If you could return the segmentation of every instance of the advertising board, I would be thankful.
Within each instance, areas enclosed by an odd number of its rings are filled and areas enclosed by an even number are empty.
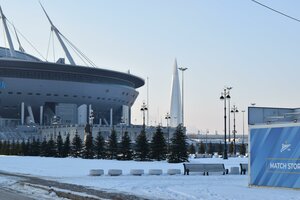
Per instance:
[[[249,184],[256,186],[280,187],[300,189],[300,125],[298,122],[297,124],[281,125],[272,126],[250,127],[250,174]]]

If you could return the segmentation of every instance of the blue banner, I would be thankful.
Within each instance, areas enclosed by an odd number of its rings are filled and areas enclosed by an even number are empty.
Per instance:
[[[292,127],[285,127],[263,128],[254,128],[250,130],[250,185],[265,186],[275,187],[300,188],[300,126],[294,126]]]

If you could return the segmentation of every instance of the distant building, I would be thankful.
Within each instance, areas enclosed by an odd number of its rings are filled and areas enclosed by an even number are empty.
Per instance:
[[[172,80],[171,93],[171,97],[170,116],[170,125],[171,127],[175,127],[182,123],[181,96],[179,80],[178,71],[177,61],[175,58],[175,62],[174,64]]]

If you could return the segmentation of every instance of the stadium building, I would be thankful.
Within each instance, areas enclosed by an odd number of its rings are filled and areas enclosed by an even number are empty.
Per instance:
[[[69,64],[65,63],[64,58],[61,58],[55,63],[42,60],[25,52],[21,45],[16,31],[16,37],[19,44],[19,51],[15,50],[9,30],[7,26],[9,22],[0,8],[1,19],[9,46],[9,48],[0,47],[0,128],[5,128],[21,126],[26,127],[31,126],[47,126],[55,124],[61,124],[66,125],[71,124],[84,125],[87,123],[94,123],[107,126],[113,126],[121,123],[125,125],[131,125],[130,119],[131,109],[138,95],[137,87],[138,88],[144,85],[144,80],[129,73],[126,73],[94,67],[80,66],[76,64],[64,42],[65,38],[53,24],[45,10],[44,11],[51,25],[51,29],[57,37],[67,57]]]

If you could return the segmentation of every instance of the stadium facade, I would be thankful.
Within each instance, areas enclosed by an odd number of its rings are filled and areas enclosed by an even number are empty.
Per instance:
[[[76,65],[71,55],[63,41],[64,36],[59,32],[45,12],[53,30],[57,37],[63,49],[70,64],[66,64],[62,57],[55,63],[43,61],[27,53],[20,47],[20,51],[15,50],[7,24],[7,19],[0,9],[4,29],[9,46],[9,48],[0,48],[0,126],[21,125],[33,125],[74,124],[85,124],[89,122],[110,126],[122,123],[127,125],[131,124],[130,119],[131,107],[134,103],[138,95],[138,91],[136,89],[144,85],[144,80],[129,73],[125,73],[93,67],[89,67]],[[16,38],[19,40],[16,32]]]

